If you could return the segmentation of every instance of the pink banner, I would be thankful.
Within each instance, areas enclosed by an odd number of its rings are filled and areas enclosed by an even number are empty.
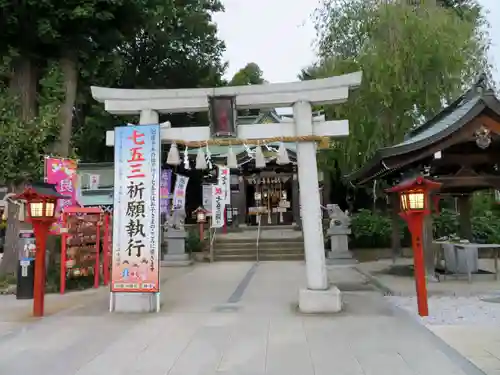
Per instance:
[[[77,161],[69,159],[47,158],[45,160],[45,178],[47,183],[56,184],[56,189],[60,194],[71,197],[70,199],[62,199],[58,201],[57,213],[59,214],[64,207],[73,206],[77,206]],[[60,229],[62,226],[62,215],[52,227],[50,233],[53,234],[60,234]]]

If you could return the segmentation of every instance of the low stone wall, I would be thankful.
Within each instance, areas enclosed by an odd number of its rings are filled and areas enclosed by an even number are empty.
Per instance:
[[[366,262],[375,261],[383,259],[392,259],[393,256],[391,248],[362,248],[358,249],[352,249],[353,257],[360,262]],[[479,258],[484,259],[490,259],[494,258],[495,254],[494,250],[481,250],[479,253]],[[399,258],[413,258],[413,252],[411,248],[402,248],[402,254],[398,255]]]
[[[393,253],[391,248],[371,248],[365,249],[359,248],[361,249],[352,249],[353,257],[360,262],[365,262],[376,261],[382,259],[392,259]],[[412,248],[403,248],[402,253],[397,257],[409,258],[413,257]]]

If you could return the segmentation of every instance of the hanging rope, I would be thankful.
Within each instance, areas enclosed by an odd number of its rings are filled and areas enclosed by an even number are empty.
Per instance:
[[[204,141],[200,141],[170,140],[173,144],[188,146],[186,147],[196,148],[213,145],[219,146],[242,145],[257,145],[278,142],[319,142],[319,148],[329,148],[329,137],[315,136],[309,136],[287,137],[277,137],[257,139],[248,139],[250,140],[243,139],[227,138],[215,139],[211,139]]]

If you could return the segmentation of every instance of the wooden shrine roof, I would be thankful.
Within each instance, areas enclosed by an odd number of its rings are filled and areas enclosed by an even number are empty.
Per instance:
[[[377,150],[374,156],[361,168],[345,177],[353,185],[362,185],[377,179],[390,179],[422,164],[431,162],[435,153],[440,151],[445,154],[452,149],[454,155],[460,152],[459,144],[468,145],[468,151],[475,153],[494,152],[496,147],[500,147],[498,135],[500,131],[500,102],[492,90],[487,84],[486,75],[481,75],[477,82],[465,93],[431,119],[424,124],[410,131],[402,142],[395,145]],[[470,145],[475,133],[481,126],[486,126],[495,137],[491,146],[486,151]],[[472,175],[468,175],[470,188],[473,184]],[[492,185],[485,183],[477,188],[485,188]],[[442,167],[439,173],[444,173]]]

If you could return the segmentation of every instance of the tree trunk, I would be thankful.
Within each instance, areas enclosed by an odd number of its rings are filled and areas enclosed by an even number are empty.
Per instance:
[[[7,225],[3,258],[0,264],[0,275],[15,273],[17,270],[17,263],[18,257],[17,242],[20,225],[18,218],[18,206],[8,201],[7,214]],[[11,184],[9,187],[9,193],[19,193],[22,189],[22,185],[18,186]]]
[[[19,116],[24,121],[32,121],[37,114],[37,97],[38,75],[38,70],[33,60],[28,57],[20,56],[13,61],[12,68],[12,78],[10,82],[10,91],[19,98],[20,110]]]
[[[37,113],[37,100],[38,70],[33,59],[25,56],[19,56],[13,61],[10,88],[11,92],[19,98],[19,116],[22,121],[32,121]],[[18,235],[21,224],[18,220],[18,206],[14,204],[8,203],[8,216],[3,259],[0,265],[0,275],[4,275],[8,273],[15,273],[17,270],[17,262],[18,258],[17,247],[17,243]],[[23,187],[23,183],[19,182],[18,183],[10,182],[8,187],[10,192],[19,193]]]
[[[65,99],[60,111],[60,128],[59,139],[56,145],[56,151],[59,157],[68,157],[70,153],[70,148],[72,133],[72,125],[75,101],[76,101],[78,79],[77,60],[77,54],[73,51],[68,51],[60,60],[61,68],[64,79]]]
[[[397,193],[393,193],[389,195],[390,203],[391,214],[392,228],[391,238],[392,260],[394,265],[398,256],[401,256],[402,250],[400,232],[400,219],[399,215],[400,209],[400,201],[399,197]]]

